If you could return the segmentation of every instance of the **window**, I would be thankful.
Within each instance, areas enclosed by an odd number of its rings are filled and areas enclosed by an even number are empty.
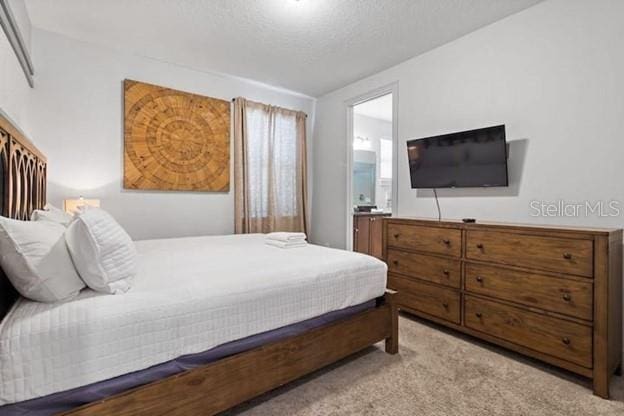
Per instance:
[[[247,142],[249,197],[250,195],[249,213],[252,218],[268,217],[270,212],[274,210],[282,216],[297,216],[297,124],[296,113],[269,113],[262,107],[250,107],[247,112],[248,135]]]
[[[235,177],[237,190],[235,196],[236,219],[235,226],[236,233],[284,231],[306,231],[306,140],[305,136],[306,117],[304,113],[249,101],[238,97],[235,101]]]
[[[392,139],[381,138],[380,141],[380,179],[392,179],[392,163],[393,159],[392,154]]]

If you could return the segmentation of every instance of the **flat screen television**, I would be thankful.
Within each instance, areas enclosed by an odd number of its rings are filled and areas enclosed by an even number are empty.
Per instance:
[[[448,188],[471,187],[508,187],[507,152],[505,125],[491,127],[407,141],[407,147],[412,188]]]

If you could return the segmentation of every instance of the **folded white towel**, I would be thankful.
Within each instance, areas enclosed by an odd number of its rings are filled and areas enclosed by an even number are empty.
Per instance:
[[[303,247],[307,246],[308,243],[304,240],[302,241],[286,242],[269,239],[266,239],[265,243],[268,245],[284,249]]]
[[[305,241],[307,237],[305,233],[297,232],[274,232],[267,234],[266,239],[271,240],[285,242],[300,242]]]

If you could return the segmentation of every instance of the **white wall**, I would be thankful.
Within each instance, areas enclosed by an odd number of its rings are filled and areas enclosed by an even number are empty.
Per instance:
[[[16,56],[4,32],[0,28],[0,112],[20,127],[21,130],[27,134],[30,132],[29,125],[27,118],[27,109],[28,97],[30,93],[30,88]],[[26,11],[23,1],[10,1],[9,4],[21,33],[27,49],[31,47],[30,43],[31,33],[31,24]]]
[[[398,82],[399,175],[398,215],[432,217],[436,215],[434,202],[429,191],[417,191],[410,188],[405,142],[409,139],[505,123],[510,144],[510,188],[439,191],[443,216],[447,218],[475,217],[481,219],[535,223],[552,223],[623,227],[624,212],[619,217],[543,218],[531,217],[531,200],[601,201],[618,200],[624,205],[624,187],[619,184],[624,176],[624,72],[624,0],[549,0],[390,69],[319,98],[316,110],[312,241],[345,248],[346,176],[346,101],[393,82]]]
[[[32,91],[30,103],[31,136],[36,145],[47,155],[49,163],[49,178],[48,199],[51,203],[61,205],[63,198],[81,196],[101,199],[101,206],[113,214],[134,239],[210,234],[225,234],[233,232],[234,196],[232,189],[229,193],[200,193],[128,191],[122,188],[123,157],[123,99],[122,80],[128,78],[227,100],[237,96],[303,111],[309,114],[310,125],[314,119],[314,100],[269,88],[260,84],[223,75],[206,73],[85,43],[35,28],[33,32],[33,48],[36,61],[36,88]]]

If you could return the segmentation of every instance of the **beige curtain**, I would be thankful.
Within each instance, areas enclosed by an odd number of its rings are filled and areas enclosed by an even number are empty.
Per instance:
[[[235,233],[266,233],[276,231],[307,232],[307,190],[306,113],[295,111],[250,101],[243,98],[236,98],[234,102],[235,224]]]

